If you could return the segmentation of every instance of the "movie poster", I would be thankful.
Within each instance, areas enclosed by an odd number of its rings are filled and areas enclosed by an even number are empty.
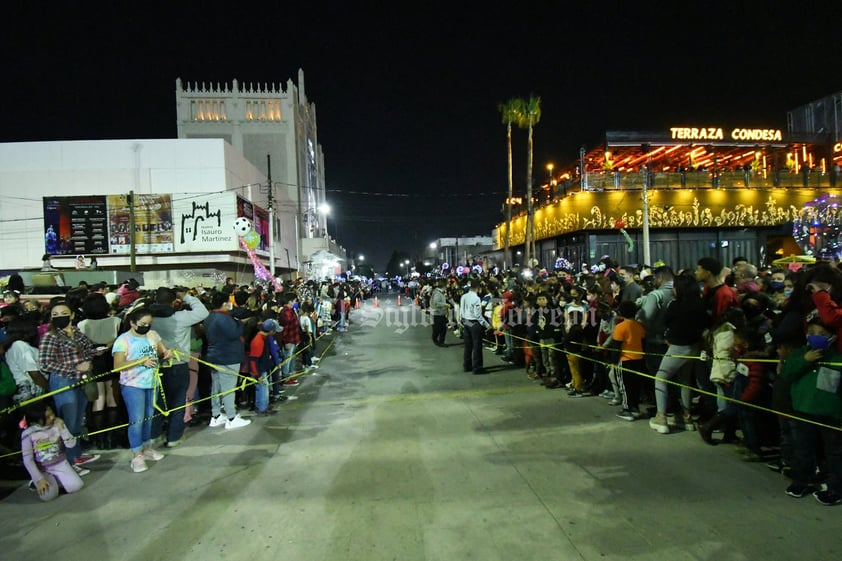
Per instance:
[[[105,196],[73,196],[69,197],[43,197],[44,216],[45,253],[52,255],[70,255],[107,254],[109,249],[107,204]]]
[[[172,215],[174,219],[175,245],[176,252],[185,252],[238,251],[239,247],[233,224],[237,216],[237,203],[233,192],[219,193],[172,194]]]
[[[134,232],[135,254],[170,253],[174,251],[174,239],[172,213],[172,197],[168,194],[135,194],[134,208],[135,220]],[[128,254],[130,250],[130,207],[127,194],[107,195],[110,229],[110,254]]]
[[[237,216],[246,218],[250,220],[254,230],[260,237],[260,243],[255,251],[261,251],[268,254],[269,248],[269,218],[268,211],[237,195]]]

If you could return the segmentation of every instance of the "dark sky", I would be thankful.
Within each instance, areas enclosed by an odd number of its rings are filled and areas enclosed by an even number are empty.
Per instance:
[[[560,166],[575,160],[579,146],[601,144],[606,130],[662,130],[672,125],[713,124],[785,128],[786,110],[842,89],[842,2],[601,2],[510,2],[493,9],[488,2],[402,3],[333,2],[265,3],[134,3],[132,11],[121,3],[19,2],[7,11],[3,33],[0,141],[133,138],[170,138],[176,136],[174,78],[192,81],[285,82],[303,68],[309,101],[316,103],[320,140],[325,154],[328,194],[334,215],[328,228],[352,254],[363,254],[381,270],[393,250],[420,253],[434,238],[458,235],[489,235],[500,214],[506,188],[505,132],[496,105],[511,97],[541,96],[543,116],[535,131],[535,175],[543,178],[548,161]],[[526,133],[515,131],[515,187],[523,192],[525,183]]]

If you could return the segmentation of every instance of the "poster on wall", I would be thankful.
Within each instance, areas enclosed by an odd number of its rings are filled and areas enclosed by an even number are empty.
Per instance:
[[[135,220],[134,234],[135,252],[141,254],[170,253],[174,251],[172,211],[172,199],[170,194],[135,194],[134,208]],[[128,254],[130,250],[130,212],[128,194],[107,195],[110,239],[110,254]]]
[[[45,253],[52,255],[108,254],[108,221],[106,196],[72,196],[70,197],[43,197],[44,219]]]
[[[260,236],[260,244],[256,249],[259,251],[269,252],[269,216],[268,211],[255,205],[254,208],[253,228]]]
[[[175,236],[174,243],[176,252],[235,251],[239,249],[238,241],[233,229],[233,223],[237,216],[237,205],[234,193],[198,193],[194,194],[172,194],[172,214]]]
[[[260,242],[256,250],[268,253],[269,249],[269,218],[268,211],[237,195],[237,216],[246,218],[250,220],[253,226],[254,231],[260,236]]]

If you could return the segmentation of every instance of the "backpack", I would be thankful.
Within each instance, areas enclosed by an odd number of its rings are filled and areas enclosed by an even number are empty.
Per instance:
[[[17,385],[13,375],[9,367],[4,359],[0,359],[0,396],[5,397],[9,397],[15,394],[17,390]]]

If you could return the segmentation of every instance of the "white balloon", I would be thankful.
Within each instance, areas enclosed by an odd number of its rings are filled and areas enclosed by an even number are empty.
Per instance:
[[[234,222],[233,227],[238,236],[244,236],[252,230],[252,225],[249,219],[242,217],[238,217]]]

